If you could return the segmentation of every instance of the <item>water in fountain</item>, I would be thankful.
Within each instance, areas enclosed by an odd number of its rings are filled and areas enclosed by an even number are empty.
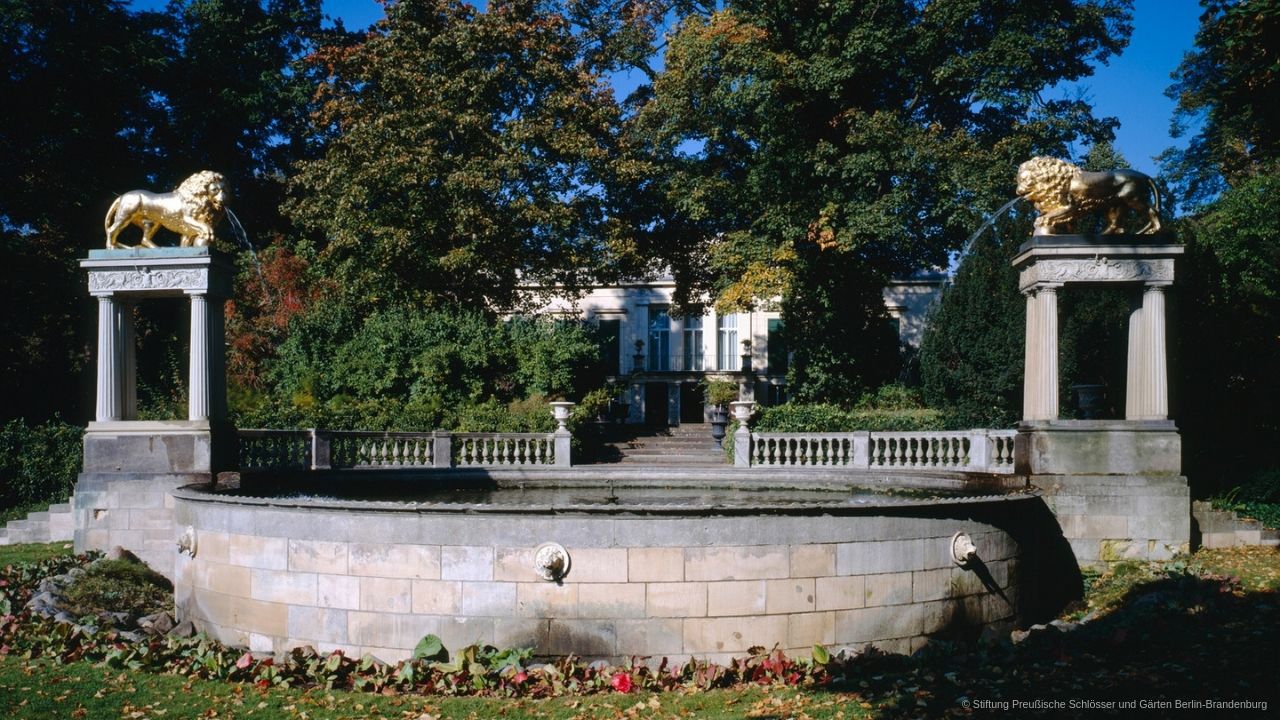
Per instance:
[[[261,264],[257,257],[255,249],[248,237],[247,233],[235,214],[229,207],[224,207],[225,213],[232,228],[233,233],[242,246],[249,252],[264,293],[264,299],[272,300],[266,280],[262,270]]]
[[[1025,199],[1021,197],[1015,197],[992,213],[966,241],[962,248],[955,258],[952,270],[948,275],[946,285],[952,284],[960,267],[979,237],[989,228],[993,228],[997,220],[1009,211],[1015,204]]]

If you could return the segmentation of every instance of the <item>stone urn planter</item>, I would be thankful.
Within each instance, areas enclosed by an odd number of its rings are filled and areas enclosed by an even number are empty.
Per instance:
[[[717,446],[721,446],[726,433],[726,429],[728,422],[728,411],[721,405],[716,405],[711,408],[710,413],[711,436],[715,441]]]
[[[728,422],[727,406],[738,399],[738,387],[736,382],[721,379],[708,381],[705,385],[704,394],[706,402],[710,407],[710,413],[711,434],[718,446],[722,444]]]
[[[563,401],[550,402],[553,417],[558,425],[557,432],[568,432],[567,422],[576,403]]]
[[[1105,411],[1106,389],[1106,384],[1077,384],[1070,387],[1071,391],[1075,394],[1078,413],[1080,419],[1099,419]]]

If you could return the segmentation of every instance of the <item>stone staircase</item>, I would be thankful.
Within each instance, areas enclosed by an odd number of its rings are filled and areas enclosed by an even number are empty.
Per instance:
[[[9,521],[0,531],[0,546],[27,543],[45,543],[61,541],[73,541],[74,524],[70,501],[66,502],[52,505],[47,510],[30,513],[26,518]]]
[[[698,466],[722,465],[726,463],[725,453],[710,436],[711,425],[691,423],[662,429],[640,430],[617,437],[610,444],[616,449],[619,456],[618,462],[625,465]]]
[[[1265,546],[1280,546],[1280,530],[1266,528],[1257,520],[1239,518],[1235,512],[1215,509],[1209,501],[1192,501],[1192,513],[1201,533],[1201,546],[1205,548],[1219,548],[1256,545]]]

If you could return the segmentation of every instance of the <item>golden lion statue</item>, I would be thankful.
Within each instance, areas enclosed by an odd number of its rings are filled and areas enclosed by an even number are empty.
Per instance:
[[[118,235],[128,225],[138,225],[142,230],[141,247],[156,248],[151,239],[161,226],[181,235],[181,246],[205,247],[213,240],[213,227],[221,218],[226,203],[225,180],[221,174],[210,171],[200,171],[189,177],[173,192],[159,194],[141,190],[132,191],[122,195],[113,202],[105,218],[106,244],[107,249],[126,247],[117,242]]]
[[[1151,177],[1134,170],[1118,170],[1106,172],[1084,171],[1070,163],[1056,158],[1037,156],[1019,165],[1016,194],[1031,201],[1040,215],[1035,221],[1034,235],[1051,235],[1071,232],[1071,223],[1095,211],[1104,211],[1107,223],[1101,234],[1117,234],[1126,232],[1120,224],[1123,211],[1127,207],[1148,221],[1137,234],[1153,234],[1161,229],[1159,192]]]

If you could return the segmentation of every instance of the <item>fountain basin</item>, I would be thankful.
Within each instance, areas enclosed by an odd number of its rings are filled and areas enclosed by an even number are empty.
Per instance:
[[[539,655],[703,657],[722,661],[757,645],[806,654],[813,645],[912,651],[935,637],[974,638],[986,627],[1005,629],[1043,605],[1037,556],[1053,544],[1040,536],[1057,531],[1037,495],[1025,492],[956,490],[963,477],[945,473],[873,478],[858,483],[812,474],[791,482],[765,481],[726,470],[713,479],[674,472],[641,480],[607,473],[485,472],[444,483],[439,475],[408,481],[375,472],[299,484],[284,482],[225,489],[190,486],[174,491],[176,529],[190,547],[178,555],[175,584],[179,614],[225,642],[278,653],[300,645],[395,660],[409,656],[422,635],[436,634],[452,649],[478,642],[500,646],[533,646]],[[535,570],[534,551],[546,543],[559,543],[570,555],[569,573],[558,582],[544,581]],[[966,532],[978,550],[979,562],[963,569],[952,558],[951,539]],[[884,492],[889,483],[914,488],[908,492]]]

